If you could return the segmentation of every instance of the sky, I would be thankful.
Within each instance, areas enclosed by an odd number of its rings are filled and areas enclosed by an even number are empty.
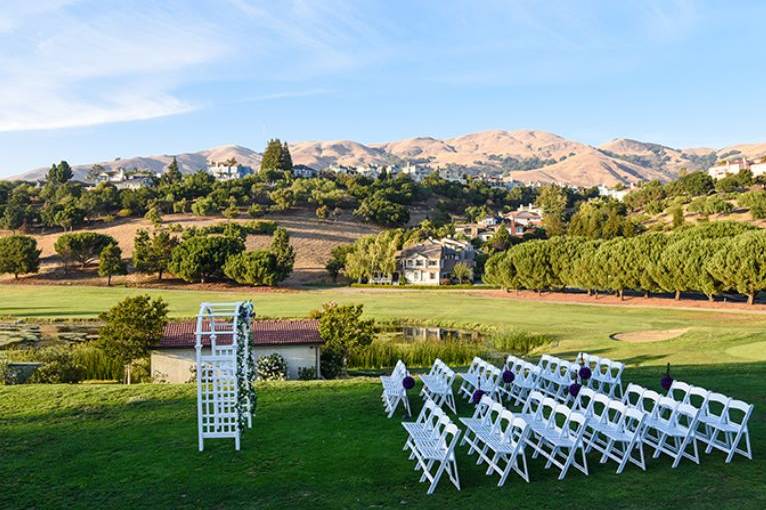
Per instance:
[[[240,144],[260,151],[271,136],[291,141],[349,139],[368,144],[417,136],[447,137],[490,129],[541,129],[596,146],[618,136],[682,147],[707,146],[716,148],[735,143],[766,141],[766,41],[763,37],[766,1],[590,1],[312,0],[166,0],[162,2],[121,0],[3,0],[0,10],[0,178],[63,160],[78,164],[142,155],[190,152],[225,144]]]

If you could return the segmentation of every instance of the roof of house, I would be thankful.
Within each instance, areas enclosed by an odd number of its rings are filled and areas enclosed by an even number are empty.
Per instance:
[[[319,333],[319,320],[300,319],[298,320],[254,320],[251,327],[252,337],[253,346],[286,345],[320,345],[324,342]],[[171,322],[166,325],[163,336],[156,344],[155,348],[194,348],[196,339],[195,331],[196,327],[196,320],[179,322]],[[232,342],[230,333],[221,332],[217,336],[217,343],[226,344]],[[205,337],[202,345],[210,345],[209,338]]]
[[[419,255],[428,258],[441,258],[443,247],[439,244],[427,241],[405,248],[400,251],[399,256],[403,258],[407,258]]]

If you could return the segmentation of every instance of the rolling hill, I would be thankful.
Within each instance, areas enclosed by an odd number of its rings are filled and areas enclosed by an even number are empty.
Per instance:
[[[742,156],[754,158],[766,154],[766,143],[743,144],[715,149],[702,147],[682,149],[625,138],[618,138],[596,147],[540,130],[491,130],[450,138],[418,137],[383,143],[365,144],[350,140],[298,142],[290,145],[294,163],[321,169],[334,165],[358,166],[415,163],[429,166],[434,169],[456,168],[468,174],[509,175],[522,182],[551,182],[580,186],[628,184],[651,179],[669,180],[678,176],[683,169],[690,171],[708,168],[717,158]],[[262,154],[240,145],[226,145],[196,152],[176,155],[181,171],[187,173],[206,168],[209,163],[234,158],[241,164],[258,168]],[[172,154],[111,160],[97,163],[107,169],[126,168],[146,169],[160,173],[172,159]],[[94,164],[73,165],[76,179],[86,180]],[[22,174],[16,178],[31,180],[43,178],[48,168],[40,168]]]

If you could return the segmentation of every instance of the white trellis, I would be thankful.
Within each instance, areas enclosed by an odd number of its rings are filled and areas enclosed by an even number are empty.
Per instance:
[[[199,451],[204,450],[204,440],[211,438],[234,438],[236,451],[240,449],[240,433],[245,424],[250,428],[255,404],[255,396],[252,386],[254,371],[250,349],[250,328],[254,313],[252,302],[232,302],[228,303],[201,303],[195,328],[196,342],[198,441]],[[203,352],[208,346],[210,351]]]

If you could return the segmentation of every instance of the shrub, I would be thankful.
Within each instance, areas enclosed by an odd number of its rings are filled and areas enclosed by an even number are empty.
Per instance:
[[[124,367],[120,361],[109,357],[104,351],[97,346],[95,342],[85,342],[76,345],[73,349],[73,354],[77,362],[83,366],[85,370],[85,375],[84,379],[91,380],[121,380],[124,372]]]
[[[256,370],[259,378],[266,381],[272,381],[283,380],[286,378],[287,370],[287,364],[285,359],[278,353],[272,353],[272,354],[260,357],[256,363]]]
[[[418,367],[430,366],[437,357],[448,364],[463,365],[470,363],[475,356],[485,356],[489,355],[489,349],[480,342],[460,340],[443,341],[439,340],[427,340],[403,343],[382,339],[376,339],[369,345],[352,349],[349,353],[347,361],[349,368],[380,368],[393,367],[400,358],[407,366]],[[326,377],[324,365],[321,373]],[[322,354],[324,363],[325,350]]]
[[[315,367],[298,367],[298,379],[303,380],[313,380],[317,378],[316,369]]]
[[[11,385],[18,384],[20,381],[20,375],[17,369],[11,367],[10,362],[4,359],[0,359],[0,384]]]
[[[78,262],[83,268],[89,263],[97,259],[104,248],[111,244],[117,244],[117,242],[112,236],[91,232],[78,232],[61,235],[55,242],[54,249],[63,258],[66,268],[73,262]]]
[[[323,348],[321,352],[320,361],[320,368],[322,377],[326,379],[335,379],[342,373],[344,366],[344,357],[343,353],[331,348]]]
[[[267,211],[267,209],[263,206],[259,204],[254,204],[249,207],[248,211],[248,215],[254,218],[256,218],[264,215]]]
[[[63,346],[57,346],[40,349],[35,356],[42,364],[33,374],[29,381],[33,383],[50,383],[54,384],[67,383],[77,383],[84,379],[86,375],[86,371],[84,366],[77,359],[72,348]]]
[[[215,204],[212,198],[206,197],[200,197],[195,199],[191,207],[192,213],[198,216],[211,216],[217,213],[218,209]]]
[[[120,209],[117,213],[117,216],[121,218],[125,218],[129,217],[133,215],[133,211],[131,209],[127,208],[122,208],[124,209]]]
[[[262,286],[260,285],[272,286],[277,283],[277,268],[276,257],[270,252],[266,250],[256,250],[258,251],[245,252],[229,257],[224,267],[224,274],[229,278],[240,284],[255,286]]]

